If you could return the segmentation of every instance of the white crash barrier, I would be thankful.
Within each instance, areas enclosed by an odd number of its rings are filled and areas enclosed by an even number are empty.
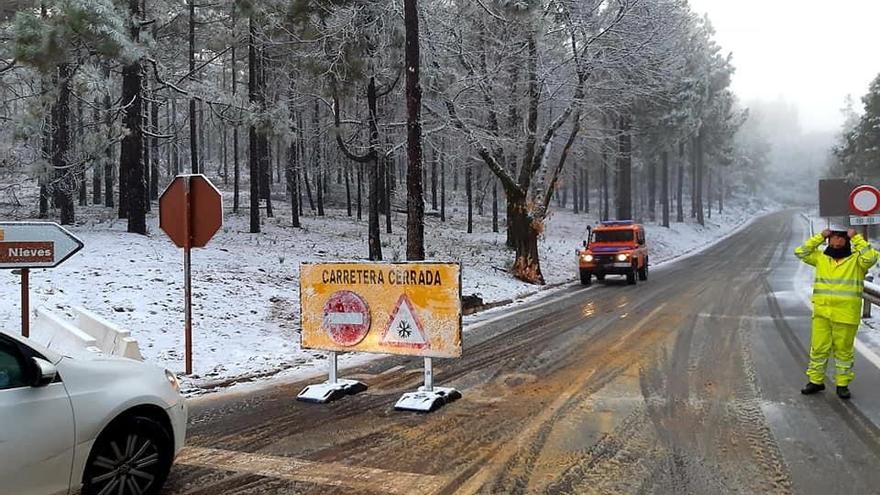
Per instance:
[[[137,341],[131,336],[129,331],[120,329],[106,320],[82,308],[74,308],[77,318],[76,325],[44,308],[37,308],[36,313],[37,317],[35,322],[37,341],[49,348],[61,352],[73,352],[81,350],[128,358],[143,361]]]
[[[33,326],[38,330],[35,334],[35,339],[47,348],[63,353],[80,350],[95,352],[101,352],[96,339],[53,313],[43,308],[36,308],[36,319]]]
[[[97,340],[98,346],[104,353],[143,361],[137,341],[131,337],[130,331],[121,329],[103,318],[81,307],[75,307],[74,311],[77,316],[77,326]]]

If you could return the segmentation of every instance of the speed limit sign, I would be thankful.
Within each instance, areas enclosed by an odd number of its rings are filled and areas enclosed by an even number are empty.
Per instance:
[[[875,187],[868,185],[862,185],[853,189],[850,195],[849,200],[851,212],[858,215],[870,215],[880,210],[880,191]]]

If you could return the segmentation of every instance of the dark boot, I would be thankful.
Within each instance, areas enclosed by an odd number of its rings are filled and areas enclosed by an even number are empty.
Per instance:
[[[848,386],[838,386],[836,390],[837,394],[837,396],[841,399],[842,399],[846,400],[851,398],[851,394],[849,389]]]
[[[801,389],[801,393],[805,395],[809,395],[817,393],[826,389],[824,384],[817,384],[810,382]]]

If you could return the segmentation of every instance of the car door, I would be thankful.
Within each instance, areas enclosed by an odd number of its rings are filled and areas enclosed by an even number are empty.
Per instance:
[[[67,494],[69,489],[75,439],[74,423],[71,403],[63,383],[59,380],[42,387],[32,387],[27,384],[32,372],[26,354],[29,350],[19,343],[0,334],[0,493],[22,495]]]

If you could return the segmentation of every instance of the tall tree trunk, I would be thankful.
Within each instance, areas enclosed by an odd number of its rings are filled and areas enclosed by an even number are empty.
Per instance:
[[[123,139],[121,149],[122,162],[128,163],[127,176],[120,176],[120,183],[124,182],[128,185],[127,206],[128,232],[145,235],[147,231],[146,226],[146,205],[147,191],[144,179],[145,167],[143,160],[143,108],[142,93],[143,87],[141,62],[139,60],[123,67],[122,102],[130,102],[125,112],[124,123],[129,132]],[[138,0],[129,0],[129,6],[133,20],[131,29],[133,42],[137,43],[139,39],[139,23],[141,15]]]
[[[616,215],[618,220],[629,220],[633,219],[632,204],[632,166],[630,124],[629,118],[622,115],[619,120],[618,154],[617,179],[617,210]]]
[[[114,174],[115,168],[113,164],[113,146],[109,144],[105,151],[104,188],[104,206],[111,208],[114,206]],[[105,91],[103,97],[103,105],[104,125],[108,144],[112,139],[112,121],[113,117],[111,97],[109,91]],[[106,63],[103,68],[105,77],[109,78],[110,74],[110,67]]]
[[[151,158],[152,156],[151,171],[151,181],[149,185],[150,189],[149,196],[151,200],[157,200],[159,193],[159,153],[159,141],[157,137],[153,136],[149,138],[152,147]],[[151,128],[154,134],[159,134],[159,106],[158,101],[153,101],[150,106],[151,108]],[[154,90],[153,95],[154,100],[158,96]]]
[[[498,183],[497,178],[493,177],[492,194],[492,218],[493,232],[498,234],[499,230],[499,219],[498,196]]]
[[[664,149],[661,156],[662,164],[662,177],[661,192],[662,214],[662,226],[666,227],[670,227],[670,216],[669,193],[669,155],[668,150]]]
[[[575,167],[571,173],[573,208],[573,213],[576,214],[580,213],[581,208],[580,179],[579,175],[581,172],[579,168]]]
[[[85,164],[81,164],[77,166],[77,186],[79,205],[83,207],[88,206],[88,200]],[[76,123],[77,127],[76,134],[77,150],[82,151],[82,140],[85,133],[83,123],[84,119],[82,101],[82,97],[78,96],[76,99]]]
[[[189,97],[189,116],[191,173],[196,174],[201,173],[199,164],[197,119],[196,108],[196,101],[194,97]],[[189,6],[188,56],[189,68],[189,78],[194,80],[195,74],[195,0],[188,0]]]
[[[684,218],[683,213],[684,209],[683,204],[683,200],[685,161],[685,143],[683,141],[679,143],[678,164],[676,201],[677,205],[676,220],[679,223],[684,223]]]
[[[441,147],[441,150],[439,154],[440,166],[440,221],[445,223],[446,219],[446,174],[445,155]]]
[[[421,104],[419,36],[417,0],[404,0],[404,19],[406,31],[405,61],[407,114],[407,154],[408,158],[407,189],[407,260],[425,260],[424,240],[424,205],[422,175],[422,166],[421,121],[420,116]]]
[[[295,138],[290,141],[287,151],[287,165],[285,169],[285,176],[287,184],[287,188],[290,195],[290,200],[292,220],[292,226],[296,228],[301,228],[300,217],[300,210],[298,198],[299,194],[297,163],[297,142]],[[291,107],[290,112],[290,119],[291,123],[295,122],[293,109]]]
[[[151,149],[148,136],[142,132],[143,172],[143,178],[145,186],[144,191],[144,206],[147,212],[151,210],[151,204],[149,196],[149,186],[151,179]],[[143,107],[142,105],[142,115],[141,128],[147,132],[151,131],[149,118],[150,114],[149,107],[149,100],[152,96],[149,91],[147,79],[142,77],[142,85],[141,90]]]
[[[266,213],[268,218],[273,218],[274,216],[271,194],[271,164],[270,149],[267,132],[262,128],[257,134],[258,140],[259,164],[261,195],[266,201]],[[266,96],[266,92],[267,84],[266,80],[265,55],[265,50],[262,46],[257,52],[257,71],[258,91],[260,106],[259,106],[261,114],[265,115],[267,111]]]
[[[590,214],[590,192],[589,173],[589,169],[586,165],[582,170],[583,182],[583,209],[586,213]]]
[[[347,216],[350,217],[352,216],[352,204],[351,189],[350,185],[351,181],[350,178],[351,172],[349,164],[344,164],[344,176],[346,195],[346,206]]]
[[[379,189],[378,150],[379,138],[377,100],[378,98],[375,77],[370,77],[367,91],[369,114],[369,150],[367,163],[369,180],[368,203],[368,234],[369,256],[370,261],[382,261],[379,219]]]
[[[239,151],[239,127],[237,119],[233,129],[233,213],[238,213],[240,204],[240,174]],[[237,61],[236,55],[237,41],[233,40],[231,50],[231,75],[232,93],[233,97],[236,95],[238,82]],[[232,31],[235,32],[237,20],[237,7],[234,3],[232,6]]]
[[[102,173],[107,164],[102,157],[96,158],[95,163],[92,169],[92,205],[101,205],[103,201],[102,188]],[[101,128],[100,123],[102,120],[100,109],[100,102],[98,98],[93,99],[93,107],[92,118],[96,132],[100,132]]]
[[[55,170],[54,174],[53,195],[56,206],[60,209],[60,224],[65,225],[71,225],[75,222],[73,195],[76,177],[73,170],[69,169],[68,156],[70,148],[70,110],[69,106],[71,69],[69,64],[65,62],[58,65],[58,95],[52,110],[53,132],[53,143],[52,164]]]
[[[391,159],[383,154],[381,159],[383,163],[384,177],[384,190],[385,194],[384,209],[386,224],[386,233],[392,234],[392,184],[394,175],[395,175],[393,170],[394,164],[390,161]]]
[[[314,165],[314,170],[315,188],[317,204],[317,212],[318,216],[324,216],[324,189],[323,184],[324,180],[323,176],[324,172],[324,168],[321,156],[320,137],[319,103],[316,98],[314,105],[313,124],[313,134],[312,161]]]
[[[712,210],[714,198],[713,181],[712,167],[708,167],[708,170],[706,171],[707,177],[707,205],[708,218],[711,219],[712,215]]]
[[[260,173],[259,140],[256,126],[252,122],[249,127],[249,152],[250,206],[250,233],[260,233],[259,191]],[[252,13],[249,22],[249,39],[248,48],[249,100],[251,104],[261,108],[261,97],[258,85],[259,80],[256,41],[256,28]],[[191,106],[192,111],[195,108]]]
[[[362,220],[362,195],[363,173],[363,163],[356,163],[357,171],[356,175],[357,191],[356,197],[357,201],[357,220],[360,221]]]
[[[603,147],[602,158],[602,163],[601,178],[602,182],[601,189],[602,199],[601,197],[602,204],[600,214],[601,220],[606,221],[610,219],[609,182],[609,160],[610,160],[608,152]]]
[[[472,175],[472,166],[467,166],[465,173],[465,187],[467,199],[467,233],[473,233],[473,198]]]
[[[700,225],[705,225],[703,210],[703,171],[704,167],[703,144],[703,133],[701,128],[698,132],[695,143],[696,149],[696,185],[695,189],[696,203],[697,220]]]

